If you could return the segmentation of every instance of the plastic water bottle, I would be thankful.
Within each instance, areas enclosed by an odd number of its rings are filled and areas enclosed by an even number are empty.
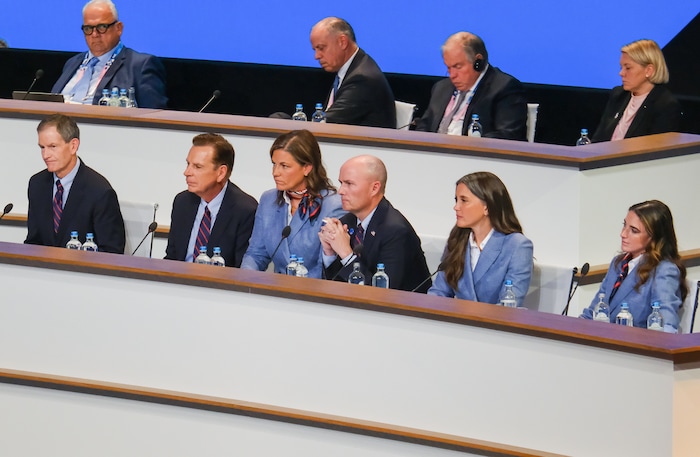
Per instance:
[[[136,108],[138,107],[135,95],[135,89],[134,87],[130,87],[128,91],[128,102],[127,107],[132,108]]]
[[[323,105],[320,103],[316,103],[315,107],[315,111],[312,116],[312,122],[325,123],[326,121],[326,115],[324,111],[323,110]]]
[[[627,303],[621,303],[621,309],[616,318],[616,323],[620,325],[624,325],[629,327],[633,327],[634,322],[633,317],[629,310],[629,307]]]
[[[98,100],[98,105],[103,106],[108,106],[110,97],[110,94],[108,89],[103,89],[102,92],[102,97]]]
[[[129,99],[127,95],[127,89],[122,88],[121,90],[120,88],[119,102],[119,106],[125,108],[129,107]]]
[[[94,241],[94,237],[93,233],[87,233],[86,236],[86,240],[84,244],[83,243],[81,249],[84,251],[98,252],[98,247]]]
[[[308,277],[308,270],[305,266],[303,257],[298,257],[297,261],[296,274],[297,277]]]
[[[219,247],[214,247],[213,250],[213,255],[211,258],[211,265],[215,266],[224,267],[225,267],[225,259],[222,257],[221,252],[221,248]]]
[[[591,144],[591,140],[588,136],[588,130],[584,128],[580,131],[581,135],[577,142],[576,141],[576,146],[581,146]]]
[[[307,121],[307,117],[305,113],[303,111],[303,105],[301,104],[296,104],[296,110],[294,114],[292,115],[292,119],[296,121]]]
[[[207,254],[207,247],[205,246],[201,246],[200,249],[200,253],[195,260],[195,263],[200,264],[202,264],[211,265],[211,259]]]
[[[108,102],[108,106],[118,107],[119,105],[119,88],[115,87],[113,87],[111,91],[111,95],[109,100]]]
[[[388,289],[389,287],[389,278],[385,271],[385,267],[383,263],[379,263],[377,266],[377,272],[373,275],[372,280],[372,286],[377,287]]]
[[[352,284],[365,285],[365,278],[364,274],[360,271],[360,262],[354,262],[353,266],[353,270],[348,279],[348,283]]]
[[[76,231],[71,231],[70,236],[71,236],[70,240],[66,243],[66,248],[70,249],[79,250],[81,249],[82,245],[78,238],[78,232]]]
[[[296,272],[298,264],[296,255],[292,254],[289,259],[289,263],[287,265],[286,269],[287,275],[294,276],[296,276]]]
[[[517,307],[517,302],[515,294],[512,288],[512,280],[505,280],[504,284],[506,289],[503,297],[501,300],[501,306],[515,308]]]
[[[664,322],[663,317],[660,312],[660,302],[655,300],[652,304],[652,310],[651,314],[647,317],[647,329],[664,332]]]
[[[468,127],[467,131],[467,135],[475,137],[481,137],[483,132],[482,126],[479,121],[479,114],[473,114],[471,122]]]
[[[593,309],[593,320],[603,322],[610,323],[610,311],[608,305],[604,302],[605,294],[600,292],[598,295],[599,300],[596,304]]]

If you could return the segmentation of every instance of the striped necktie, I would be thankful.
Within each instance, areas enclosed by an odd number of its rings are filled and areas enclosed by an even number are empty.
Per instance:
[[[63,200],[63,193],[64,189],[59,179],[56,182],[56,191],[53,200],[53,219],[54,233],[57,233],[60,223],[62,214]]]
[[[210,234],[211,226],[211,214],[207,206],[206,206],[199,228],[195,244],[195,249],[193,255],[193,261],[195,261],[200,252],[200,247],[207,247]]]

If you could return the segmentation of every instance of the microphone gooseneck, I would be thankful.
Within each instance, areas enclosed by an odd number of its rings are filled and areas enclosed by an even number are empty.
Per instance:
[[[34,79],[33,80],[26,92],[22,100],[26,100],[26,99],[34,86],[39,79],[44,75],[44,70],[42,69],[38,69],[35,73]]]
[[[156,230],[158,225],[156,221],[153,221],[149,226],[147,232],[142,239],[138,245],[134,250],[131,255],[133,256],[138,250],[141,246],[148,236]]]
[[[288,225],[283,228],[280,239],[270,258],[272,262],[272,260],[279,249],[283,241],[287,238],[288,238],[291,232],[291,226]]]
[[[202,113],[211,103],[221,95],[221,91],[217,89],[213,92],[211,97],[205,104],[198,112],[198,113]]]

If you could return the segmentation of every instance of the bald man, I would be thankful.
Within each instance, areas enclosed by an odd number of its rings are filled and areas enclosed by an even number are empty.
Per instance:
[[[377,127],[396,128],[396,117],[394,95],[384,75],[376,62],[357,45],[354,30],[345,20],[334,17],[328,17],[317,23],[312,29],[310,39],[316,59],[325,71],[337,74],[326,107],[327,122]]]
[[[365,276],[365,283],[369,285],[379,263],[384,263],[391,289],[412,290],[420,285],[418,292],[425,293],[431,285],[431,281],[425,279],[430,276],[420,239],[411,225],[402,214],[391,205],[384,195],[387,179],[387,173],[384,163],[375,156],[364,155],[350,159],[341,166],[339,179],[340,185],[338,192],[341,198],[343,209],[349,213],[339,219],[330,219],[318,234],[322,244],[326,278],[347,281],[355,262],[360,262],[362,272]]]
[[[455,135],[465,135],[473,114],[479,114],[483,137],[519,140],[526,140],[527,105],[522,84],[515,78],[490,65],[487,51],[483,39],[469,32],[458,32],[448,38],[442,47],[443,60],[449,74],[449,78],[437,82],[432,89],[430,102],[423,116],[416,120],[416,130]]]

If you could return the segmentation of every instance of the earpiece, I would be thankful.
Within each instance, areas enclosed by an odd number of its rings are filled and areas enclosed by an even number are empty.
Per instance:
[[[473,63],[473,67],[475,71],[479,72],[483,71],[484,67],[484,62],[483,58],[481,58],[479,53],[475,59]]]

